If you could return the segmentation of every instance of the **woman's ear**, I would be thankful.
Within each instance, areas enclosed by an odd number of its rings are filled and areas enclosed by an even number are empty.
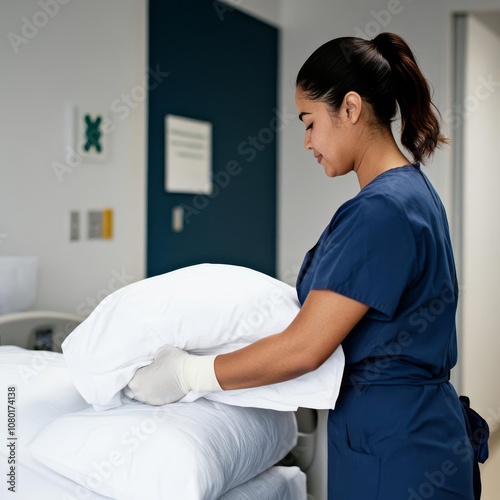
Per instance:
[[[363,104],[361,97],[358,93],[352,91],[345,94],[343,105],[344,103],[348,119],[350,120],[352,124],[356,123],[361,115],[362,108]]]

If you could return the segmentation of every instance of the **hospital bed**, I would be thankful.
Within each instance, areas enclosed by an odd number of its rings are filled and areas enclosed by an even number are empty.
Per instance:
[[[15,445],[17,499],[36,499],[95,500],[109,498],[134,499],[133,486],[123,489],[119,482],[125,483],[138,473],[136,484],[148,480],[141,488],[141,498],[149,498],[147,492],[153,488],[152,499],[157,478],[167,481],[169,472],[176,476],[176,489],[168,497],[181,498],[219,498],[223,500],[323,500],[326,496],[326,426],[327,412],[300,408],[289,421],[281,414],[269,427],[270,415],[288,413],[233,407],[204,400],[178,404],[181,417],[175,417],[176,404],[167,406],[173,414],[161,417],[170,422],[177,421],[180,444],[192,451],[183,458],[171,457],[168,450],[156,457],[151,447],[156,437],[140,445],[136,461],[121,463],[114,467],[111,459],[126,450],[125,445],[109,445],[102,455],[95,450],[114,432],[122,437],[133,428],[149,422],[149,429],[161,429],[157,414],[121,415],[107,428],[108,436],[98,437],[99,425],[93,427],[93,434],[79,441],[75,435],[66,434],[68,419],[81,418],[82,433],[93,416],[108,412],[96,412],[81,397],[72,384],[65,366],[60,344],[82,320],[78,316],[48,311],[31,311],[0,315],[0,377],[3,397],[0,401],[0,426],[7,428],[7,389],[16,386],[15,411],[17,439]],[[220,478],[208,478],[206,469],[214,461],[226,476],[223,495],[184,490],[181,479],[188,483],[207,484],[211,481],[220,482]],[[270,446],[278,446],[273,440],[287,432],[293,433],[293,441],[280,460],[261,471],[259,467],[260,455]],[[79,462],[70,457],[95,452],[86,459],[94,467],[82,475],[82,463],[53,463],[55,455],[67,453],[71,462]],[[192,433],[189,419],[196,410],[193,423],[210,413],[212,420],[201,423],[203,431]],[[218,439],[226,433],[236,436],[234,443],[218,446]],[[235,457],[247,454],[249,459],[243,462],[242,470],[234,469]],[[8,464],[10,450],[5,446],[0,449],[0,461]],[[105,488],[93,488],[88,478],[109,483]],[[47,457],[45,451],[54,446],[61,449]],[[215,444],[215,450],[201,451],[206,443]],[[182,460],[198,464],[198,468],[182,466]],[[158,408],[137,405],[144,409],[157,412]],[[155,458],[152,465],[145,464],[145,458]],[[261,439],[261,450],[251,449]],[[239,421],[239,431],[229,423]],[[219,462],[225,455],[232,463]],[[249,449],[241,448],[242,443],[250,443]],[[148,479],[139,474],[149,474]]]

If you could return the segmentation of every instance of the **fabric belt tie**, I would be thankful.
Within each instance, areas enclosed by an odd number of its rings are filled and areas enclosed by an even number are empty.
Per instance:
[[[468,436],[474,455],[473,483],[474,487],[474,496],[475,500],[479,500],[481,496],[481,487],[480,472],[478,463],[484,463],[487,459],[489,455],[488,441],[489,437],[489,427],[485,419],[470,407],[470,399],[466,396],[460,396],[467,432]]]

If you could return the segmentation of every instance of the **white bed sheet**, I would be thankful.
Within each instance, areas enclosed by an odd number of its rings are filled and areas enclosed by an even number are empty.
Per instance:
[[[32,456],[29,447],[30,441],[51,422],[62,415],[81,411],[90,408],[73,386],[66,369],[62,355],[43,351],[35,352],[13,347],[5,346],[0,348],[0,386],[6,393],[9,386],[16,385],[16,432],[18,439],[16,446],[16,459],[21,461],[16,466],[16,498],[23,500],[31,500],[35,498],[42,500],[103,500],[108,497],[100,495],[53,471],[41,463]],[[220,496],[220,500],[304,500],[306,496],[306,477],[298,468],[272,467],[249,481]],[[0,402],[1,413],[0,424],[7,414],[6,395]],[[0,459],[6,468],[8,448],[0,446]],[[7,490],[8,484],[4,483],[2,487]],[[51,392],[52,387],[58,389]]]
[[[306,500],[307,496],[306,489],[306,475],[297,467],[274,466],[254,478],[222,495],[218,500]],[[12,497],[17,500],[110,500],[110,497],[106,497],[93,492],[62,476],[47,468],[43,471],[21,466],[19,470],[19,487]],[[10,498],[6,494],[4,498]]]
[[[307,496],[306,487],[306,475],[297,467],[292,467],[274,466],[259,475],[236,488],[232,489],[218,499],[221,500],[306,500]]]

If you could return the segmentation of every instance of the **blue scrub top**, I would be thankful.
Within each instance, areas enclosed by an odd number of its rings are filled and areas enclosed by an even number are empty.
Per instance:
[[[435,190],[417,163],[392,169],[377,176],[354,197],[339,208],[314,247],[307,253],[297,279],[297,293],[302,304],[311,289],[330,289],[371,307],[342,343],[346,359],[344,378],[335,410],[330,411],[328,423],[328,470],[329,500],[418,500],[431,497],[435,500],[473,500],[473,452],[467,433],[463,408],[453,387],[448,381],[450,370],[457,362],[457,345],[455,319],[458,296],[458,288],[448,224],[444,208]]]
[[[450,370],[457,362],[457,347],[455,318],[458,296],[458,287],[448,225],[445,210],[436,192],[418,164],[399,167],[382,173],[363,188],[357,196],[343,204],[337,211],[315,246],[307,253],[298,276],[297,289],[299,299],[302,304],[311,289],[329,289],[370,306],[369,311],[342,343],[346,358],[346,383],[372,383],[397,384],[402,382],[419,384],[423,380],[447,378]]]

